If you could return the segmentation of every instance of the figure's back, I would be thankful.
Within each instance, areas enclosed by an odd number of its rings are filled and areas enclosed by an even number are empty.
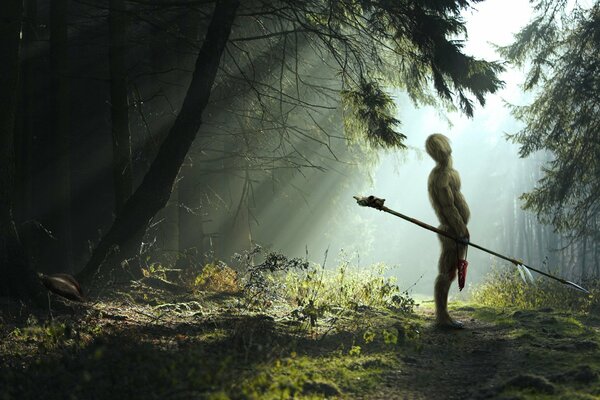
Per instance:
[[[428,181],[428,190],[430,201],[441,224],[447,226],[452,227],[448,215],[456,209],[462,218],[466,226],[470,216],[470,212],[467,204],[460,190],[461,184],[458,172],[450,166],[444,166],[436,165],[430,173]],[[447,192],[445,191],[450,191],[450,200]]]

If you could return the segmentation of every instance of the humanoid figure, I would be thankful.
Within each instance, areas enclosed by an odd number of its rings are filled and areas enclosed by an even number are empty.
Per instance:
[[[442,249],[438,265],[438,275],[435,282],[434,292],[437,324],[442,327],[457,328],[462,328],[462,324],[452,319],[449,314],[447,308],[449,287],[456,277],[460,260],[464,259],[469,236],[467,225],[470,214],[469,208],[460,190],[461,184],[458,172],[453,169],[451,155],[452,151],[448,138],[441,134],[437,133],[429,136],[426,141],[426,150],[436,163],[429,176],[428,183],[428,189],[430,201],[440,222],[439,228],[462,240],[457,241],[438,235]]]

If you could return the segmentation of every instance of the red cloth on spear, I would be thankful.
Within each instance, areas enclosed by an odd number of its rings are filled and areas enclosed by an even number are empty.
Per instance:
[[[465,285],[467,270],[468,264],[467,260],[462,260],[462,259],[458,261],[458,281],[459,289],[461,292]]]

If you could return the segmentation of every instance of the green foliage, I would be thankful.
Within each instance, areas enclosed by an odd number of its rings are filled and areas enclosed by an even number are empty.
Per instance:
[[[194,283],[194,287],[203,290],[224,293],[236,293],[240,291],[240,287],[237,272],[226,265],[222,263],[213,262],[205,265],[201,273],[196,276]]]
[[[366,139],[369,144],[376,148],[384,148],[388,147],[405,148],[403,141],[407,137],[403,134],[398,132],[393,128],[401,122],[393,117],[395,108],[395,104],[392,98],[382,90],[377,82],[362,82],[360,86],[355,90],[347,90],[342,92],[342,101],[344,108],[347,112],[344,121],[344,125],[347,137],[352,140],[362,139],[361,137],[366,131]]]
[[[256,399],[314,399],[345,398],[344,391],[348,389],[359,392],[375,388],[380,377],[382,370],[396,364],[391,354],[363,355],[360,346],[352,346],[346,354],[333,352],[330,356],[320,357],[299,356],[295,353],[267,365],[261,366],[258,373],[243,381],[239,398]]]
[[[406,293],[401,293],[393,278],[385,278],[385,266],[380,264],[361,269],[352,266],[345,260],[335,269],[327,269],[318,265],[301,272],[292,271],[287,274],[285,282],[286,296],[297,306],[292,315],[302,321],[308,321],[312,327],[327,313],[334,315],[353,314],[368,309],[392,309],[407,314],[412,313],[415,304],[413,299]]]
[[[240,264],[240,268],[244,271],[243,288],[247,306],[259,308],[267,308],[275,301],[282,297],[284,290],[284,284],[282,278],[283,274],[291,270],[306,270],[309,265],[307,261],[297,258],[288,258],[283,254],[271,252],[266,254],[265,259],[262,263],[254,264],[254,259],[263,253],[263,248],[257,245],[254,248],[241,254],[234,255],[234,259]]]
[[[587,281],[585,285],[591,292],[590,296],[554,281],[543,278],[536,279],[535,284],[525,283],[515,268],[510,264],[501,269],[497,267],[492,269],[485,282],[473,290],[472,296],[475,302],[486,306],[503,308],[514,307],[526,309],[549,308],[560,310],[580,312],[600,312],[600,281]]]
[[[18,340],[36,342],[39,348],[46,351],[54,349],[64,344],[67,340],[71,338],[72,331],[69,325],[62,323],[49,323],[44,325],[33,325],[22,328],[15,328],[12,333],[12,337]]]
[[[329,314],[333,320],[342,315],[351,315],[364,316],[361,311],[377,309],[387,309],[406,314],[412,313],[416,302],[408,294],[400,291],[393,278],[385,277],[386,265],[379,264],[364,268],[353,267],[348,260],[343,260],[337,268],[328,269],[323,265],[310,265],[305,259],[289,258],[279,253],[267,253],[262,263],[254,264],[253,260],[264,252],[260,245],[251,250],[235,257],[244,273],[243,282],[243,291],[247,307],[265,310],[277,303],[286,302],[294,309],[290,313],[296,320],[307,323],[311,327],[315,327],[319,321]]]
[[[513,44],[500,50],[509,61],[519,65],[531,63],[524,87],[535,94],[534,101],[528,106],[513,106],[513,114],[526,125],[522,130],[508,137],[520,145],[520,156],[525,157],[537,151],[548,151],[553,156],[544,169],[544,175],[532,192],[523,195],[524,207],[535,212],[543,223],[552,223],[558,230],[578,236],[599,234],[598,224],[600,201],[600,130],[600,115],[598,107],[600,100],[600,4],[585,9],[576,4],[573,10],[566,10],[567,2],[563,0],[538,0],[536,4],[536,17],[517,35]]]
[[[466,37],[466,28],[461,12],[479,1],[456,0],[400,1],[377,0],[368,2],[357,0],[330,2],[311,0],[302,2],[289,2],[289,7],[294,10],[294,18],[285,21],[309,37],[312,47],[318,55],[317,62],[326,62],[328,66],[334,68],[341,78],[343,92],[342,99],[347,112],[345,124],[346,131],[351,139],[362,139],[376,148],[387,147],[402,148],[404,136],[395,129],[399,122],[394,116],[390,98],[382,88],[386,86],[406,91],[416,104],[444,105],[452,109],[456,104],[467,116],[472,116],[474,99],[483,105],[485,95],[496,92],[503,84],[496,75],[503,69],[499,63],[476,59],[463,53],[463,42],[461,38]]]

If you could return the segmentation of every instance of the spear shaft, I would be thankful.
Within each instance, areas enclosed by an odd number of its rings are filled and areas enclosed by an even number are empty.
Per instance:
[[[529,266],[515,259],[501,254],[469,241],[468,242],[440,229],[411,217],[405,215],[384,206],[385,199],[381,199],[374,196],[363,197],[353,196],[359,205],[374,208],[378,210],[383,211],[403,219],[414,224],[465,245],[468,245],[510,262],[516,266],[521,266],[554,280],[589,294],[590,292],[586,289],[575,283],[550,274]]]

